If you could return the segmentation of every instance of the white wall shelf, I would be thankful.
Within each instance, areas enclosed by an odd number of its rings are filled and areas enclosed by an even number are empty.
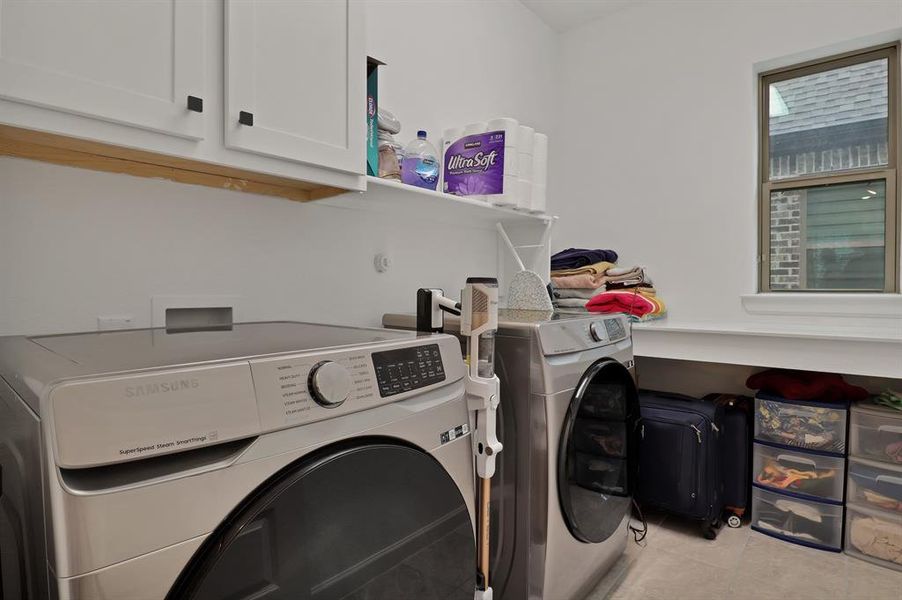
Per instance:
[[[509,208],[497,207],[485,202],[424,189],[394,181],[371,176],[367,178],[367,193],[349,193],[321,201],[331,206],[358,209],[370,209],[381,212],[401,211],[406,215],[413,215],[427,220],[471,225],[477,227],[494,229],[496,222],[508,224],[532,224],[542,227],[552,220],[551,216],[531,214]]]
[[[902,377],[902,326],[886,328],[858,324],[858,327],[818,326],[805,327],[798,324],[792,327],[756,324],[675,323],[664,321],[633,324],[632,330],[635,355],[640,357],[671,358],[704,362],[798,369],[826,372],[896,378]]]

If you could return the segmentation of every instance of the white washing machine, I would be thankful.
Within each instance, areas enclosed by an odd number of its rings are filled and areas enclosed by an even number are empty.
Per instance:
[[[629,536],[628,525],[636,468],[636,424],[639,414],[629,322],[624,315],[581,315],[534,311],[500,310],[495,346],[496,372],[500,379],[500,438],[505,447],[492,486],[492,566],[490,576],[496,595],[504,600],[578,600],[586,595],[623,553]],[[390,314],[382,318],[386,327],[411,328],[416,326],[412,315]],[[460,328],[457,319],[446,316],[446,330],[453,333]]]
[[[0,339],[0,570],[3,599],[272,599],[472,598],[475,589],[474,486],[469,419],[464,393],[465,369],[455,337],[310,324],[273,322],[241,324],[219,331],[169,332],[159,329]]]

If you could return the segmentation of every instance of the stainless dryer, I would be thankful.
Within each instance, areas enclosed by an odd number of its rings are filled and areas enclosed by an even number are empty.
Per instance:
[[[469,416],[464,395],[465,369],[455,337],[309,324],[274,322],[239,324],[223,331],[169,332],[159,329],[0,339],[0,568],[3,598],[43,599],[282,598],[472,598],[475,589],[474,490]]]
[[[501,441],[505,446],[492,488],[493,561],[490,575],[496,595],[505,600],[541,599],[550,600],[582,599],[611,567],[626,547],[633,481],[636,467],[635,424],[639,417],[629,322],[624,315],[577,315],[535,311],[500,310],[496,342],[496,371],[501,381]],[[383,326],[399,328],[415,328],[413,315],[391,314],[383,316]],[[454,333],[460,325],[454,317],[446,317],[446,331]]]

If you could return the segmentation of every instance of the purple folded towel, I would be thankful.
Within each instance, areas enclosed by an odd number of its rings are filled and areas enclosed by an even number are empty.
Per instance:
[[[608,249],[590,249],[570,248],[554,254],[551,258],[551,270],[560,270],[578,268],[593,264],[600,262],[605,262],[616,263],[618,256],[615,251]]]

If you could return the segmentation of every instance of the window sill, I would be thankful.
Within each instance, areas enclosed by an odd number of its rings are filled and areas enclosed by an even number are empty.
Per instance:
[[[741,296],[742,306],[747,313],[761,315],[789,315],[851,317],[886,319],[902,319],[902,294],[887,293],[768,293],[750,294]]]

